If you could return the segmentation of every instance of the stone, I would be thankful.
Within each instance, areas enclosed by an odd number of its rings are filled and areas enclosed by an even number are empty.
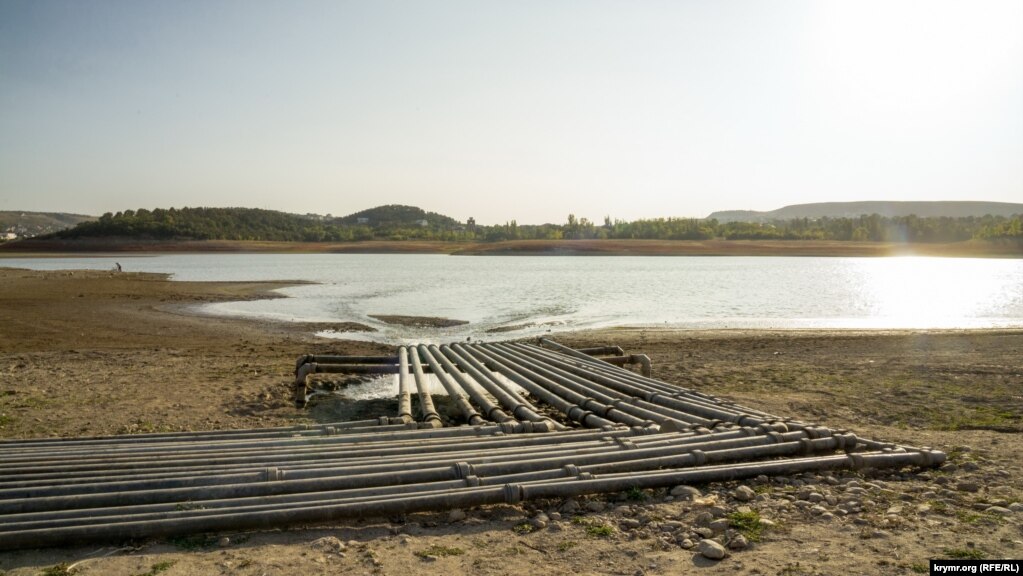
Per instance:
[[[710,506],[707,510],[712,516],[716,518],[720,518],[726,516],[728,512],[724,507],[718,506]]]
[[[691,486],[681,485],[673,488],[669,494],[674,497],[682,499],[694,499],[703,496],[700,490]]]
[[[606,506],[602,501],[592,500],[587,502],[585,507],[587,511],[596,513],[597,512],[603,512]]]
[[[971,492],[971,493],[979,491],[980,487],[979,483],[975,481],[964,480],[956,483],[956,489],[962,492]]]
[[[694,530],[694,533],[702,538],[710,538],[714,536],[714,531],[707,527],[699,527]]]
[[[1023,503],[1016,502],[1009,505],[1008,507],[1011,511],[1016,512],[1023,512]]]
[[[726,553],[726,549],[719,543],[713,540],[707,539],[702,539],[697,546],[697,552],[704,557],[713,560],[719,560],[725,557]]]
[[[976,462],[968,461],[963,463],[960,467],[963,471],[970,472],[976,471],[980,469],[980,466]]]
[[[629,530],[635,529],[640,527],[641,525],[640,521],[632,518],[625,518],[619,521],[619,525],[624,529]]]
[[[694,545],[694,543],[689,539],[687,538],[682,540],[679,544],[681,548],[686,549],[691,549]]]
[[[463,510],[459,509],[454,509],[449,512],[448,517],[448,523],[454,523],[459,522],[465,520],[466,514]]]
[[[752,489],[745,485],[741,485],[734,490],[732,494],[734,498],[740,501],[747,502],[756,498],[756,492]]]
[[[821,494],[816,492],[812,492],[807,495],[806,500],[812,503],[818,503],[824,501],[825,497]]]
[[[577,513],[580,509],[579,505],[574,499],[570,499],[565,501],[560,508],[560,512],[564,514],[573,514]]]
[[[555,522],[559,521],[562,519],[562,515],[560,513],[555,511],[548,514],[550,521],[554,521]]]
[[[709,512],[700,512],[695,518],[694,522],[699,526],[706,526],[710,524],[714,520],[714,516]]]
[[[991,514],[1006,515],[1010,515],[1014,512],[1008,508],[1003,507],[999,506],[990,506],[983,511],[986,513]]]
[[[729,526],[729,520],[723,518],[721,519],[717,519],[711,522],[708,527],[716,534],[720,534],[725,532]]]
[[[347,546],[337,538],[333,536],[325,536],[327,537],[320,538],[310,543],[310,547],[323,552],[338,554],[344,551]]]
[[[737,535],[728,542],[728,548],[732,550],[744,550],[749,546],[749,542],[747,538],[740,534]]]
[[[223,537],[218,540],[218,545],[221,547],[229,547],[232,543],[230,538],[228,537]]]

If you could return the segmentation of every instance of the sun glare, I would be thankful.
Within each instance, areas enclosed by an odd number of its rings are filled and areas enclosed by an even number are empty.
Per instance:
[[[1005,289],[1005,283],[988,273],[981,273],[982,268],[967,265],[967,272],[963,270],[963,261],[939,258],[915,257],[901,257],[865,261],[866,272],[862,295],[862,304],[869,309],[869,315],[878,328],[926,328],[963,327],[972,320],[986,316],[987,305],[998,291]]]

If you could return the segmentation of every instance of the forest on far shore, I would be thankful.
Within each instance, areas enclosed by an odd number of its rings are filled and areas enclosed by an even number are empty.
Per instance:
[[[97,219],[43,237],[48,239],[121,238],[164,240],[219,240],[287,242],[344,242],[378,240],[399,241],[494,242],[516,240],[648,239],[653,240],[815,240],[873,242],[945,243],[975,240],[1023,239],[1023,215],[1005,216],[933,217],[902,216],[886,217],[875,214],[849,218],[801,218],[763,222],[720,222],[714,219],[661,218],[626,221],[606,217],[599,223],[569,215],[563,224],[520,225],[513,220],[497,225],[478,225],[471,219],[462,223],[449,217],[408,206],[389,205],[341,217],[296,214],[253,208],[198,208],[142,209],[105,214]]]

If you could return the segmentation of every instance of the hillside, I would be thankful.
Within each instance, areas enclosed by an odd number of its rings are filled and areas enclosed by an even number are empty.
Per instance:
[[[96,220],[97,217],[77,214],[21,211],[0,211],[0,238],[7,233],[13,233],[20,238],[49,234],[70,228],[82,222]]]
[[[125,238],[148,240],[211,240],[297,242],[338,242],[377,239],[387,240],[430,239],[450,240],[461,226],[455,219],[407,206],[384,206],[339,218],[312,214],[300,215],[271,210],[247,208],[219,208],[143,209],[104,214],[98,220],[82,223],[73,228],[57,232],[52,239]]]
[[[1009,217],[1016,214],[1023,214],[1023,204],[1013,203],[973,201],[935,201],[931,202],[915,201],[863,201],[861,202],[836,202],[814,203],[792,205],[771,211],[732,210],[714,212],[707,217],[722,222],[767,222],[779,220],[830,218],[856,218],[863,215],[877,214],[889,218],[914,215],[923,218],[950,217],[950,218],[979,217],[987,215]]]
[[[426,221],[428,226],[437,226],[449,228],[455,228],[462,224],[456,220],[441,214],[425,211],[417,207],[402,205],[385,205],[354,213],[337,219],[341,224],[352,225],[363,224],[374,228],[383,227],[400,227],[421,226],[422,221]]]

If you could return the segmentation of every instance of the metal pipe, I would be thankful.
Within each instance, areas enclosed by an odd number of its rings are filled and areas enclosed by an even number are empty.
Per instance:
[[[408,347],[401,347],[411,358],[411,362],[415,381],[420,402],[420,410],[422,414],[422,420],[438,428],[442,426],[442,421],[434,406],[429,389],[429,382],[424,373],[419,357],[418,353],[408,354]]]
[[[449,398],[459,410],[466,421],[471,425],[478,425],[485,421],[481,415],[471,406],[459,389],[457,385],[449,375],[445,373],[439,365],[437,360],[427,346],[420,344],[417,349],[422,358],[426,360],[445,389],[448,393]]]
[[[479,385],[460,371],[444,353],[435,345],[430,344],[427,348],[430,352],[432,357],[438,361],[449,376],[453,378],[469,396],[484,412],[487,419],[497,422],[515,421],[516,419],[506,413],[486,395]]]
[[[440,351],[453,362],[457,363],[506,408],[511,411],[512,415],[517,419],[535,422],[548,422],[556,430],[566,430],[569,429],[545,416],[540,415],[532,405],[516,393],[507,389],[487,368],[470,356],[461,354],[458,349],[458,345],[453,346],[441,346]]]
[[[478,360],[514,382],[534,396],[553,406],[565,414],[568,418],[585,426],[594,427],[615,426],[616,422],[602,417],[587,410],[557,394],[553,390],[560,387],[553,383],[554,389],[542,381],[536,383],[528,376],[528,372],[520,369],[510,362],[507,364],[480,347],[466,347],[467,351]]]
[[[398,356],[399,370],[398,375],[399,389],[398,396],[399,400],[398,417],[406,422],[410,422],[414,421],[411,410],[411,399],[409,381],[411,377],[409,370],[407,351],[404,347],[400,347],[398,351]]]

